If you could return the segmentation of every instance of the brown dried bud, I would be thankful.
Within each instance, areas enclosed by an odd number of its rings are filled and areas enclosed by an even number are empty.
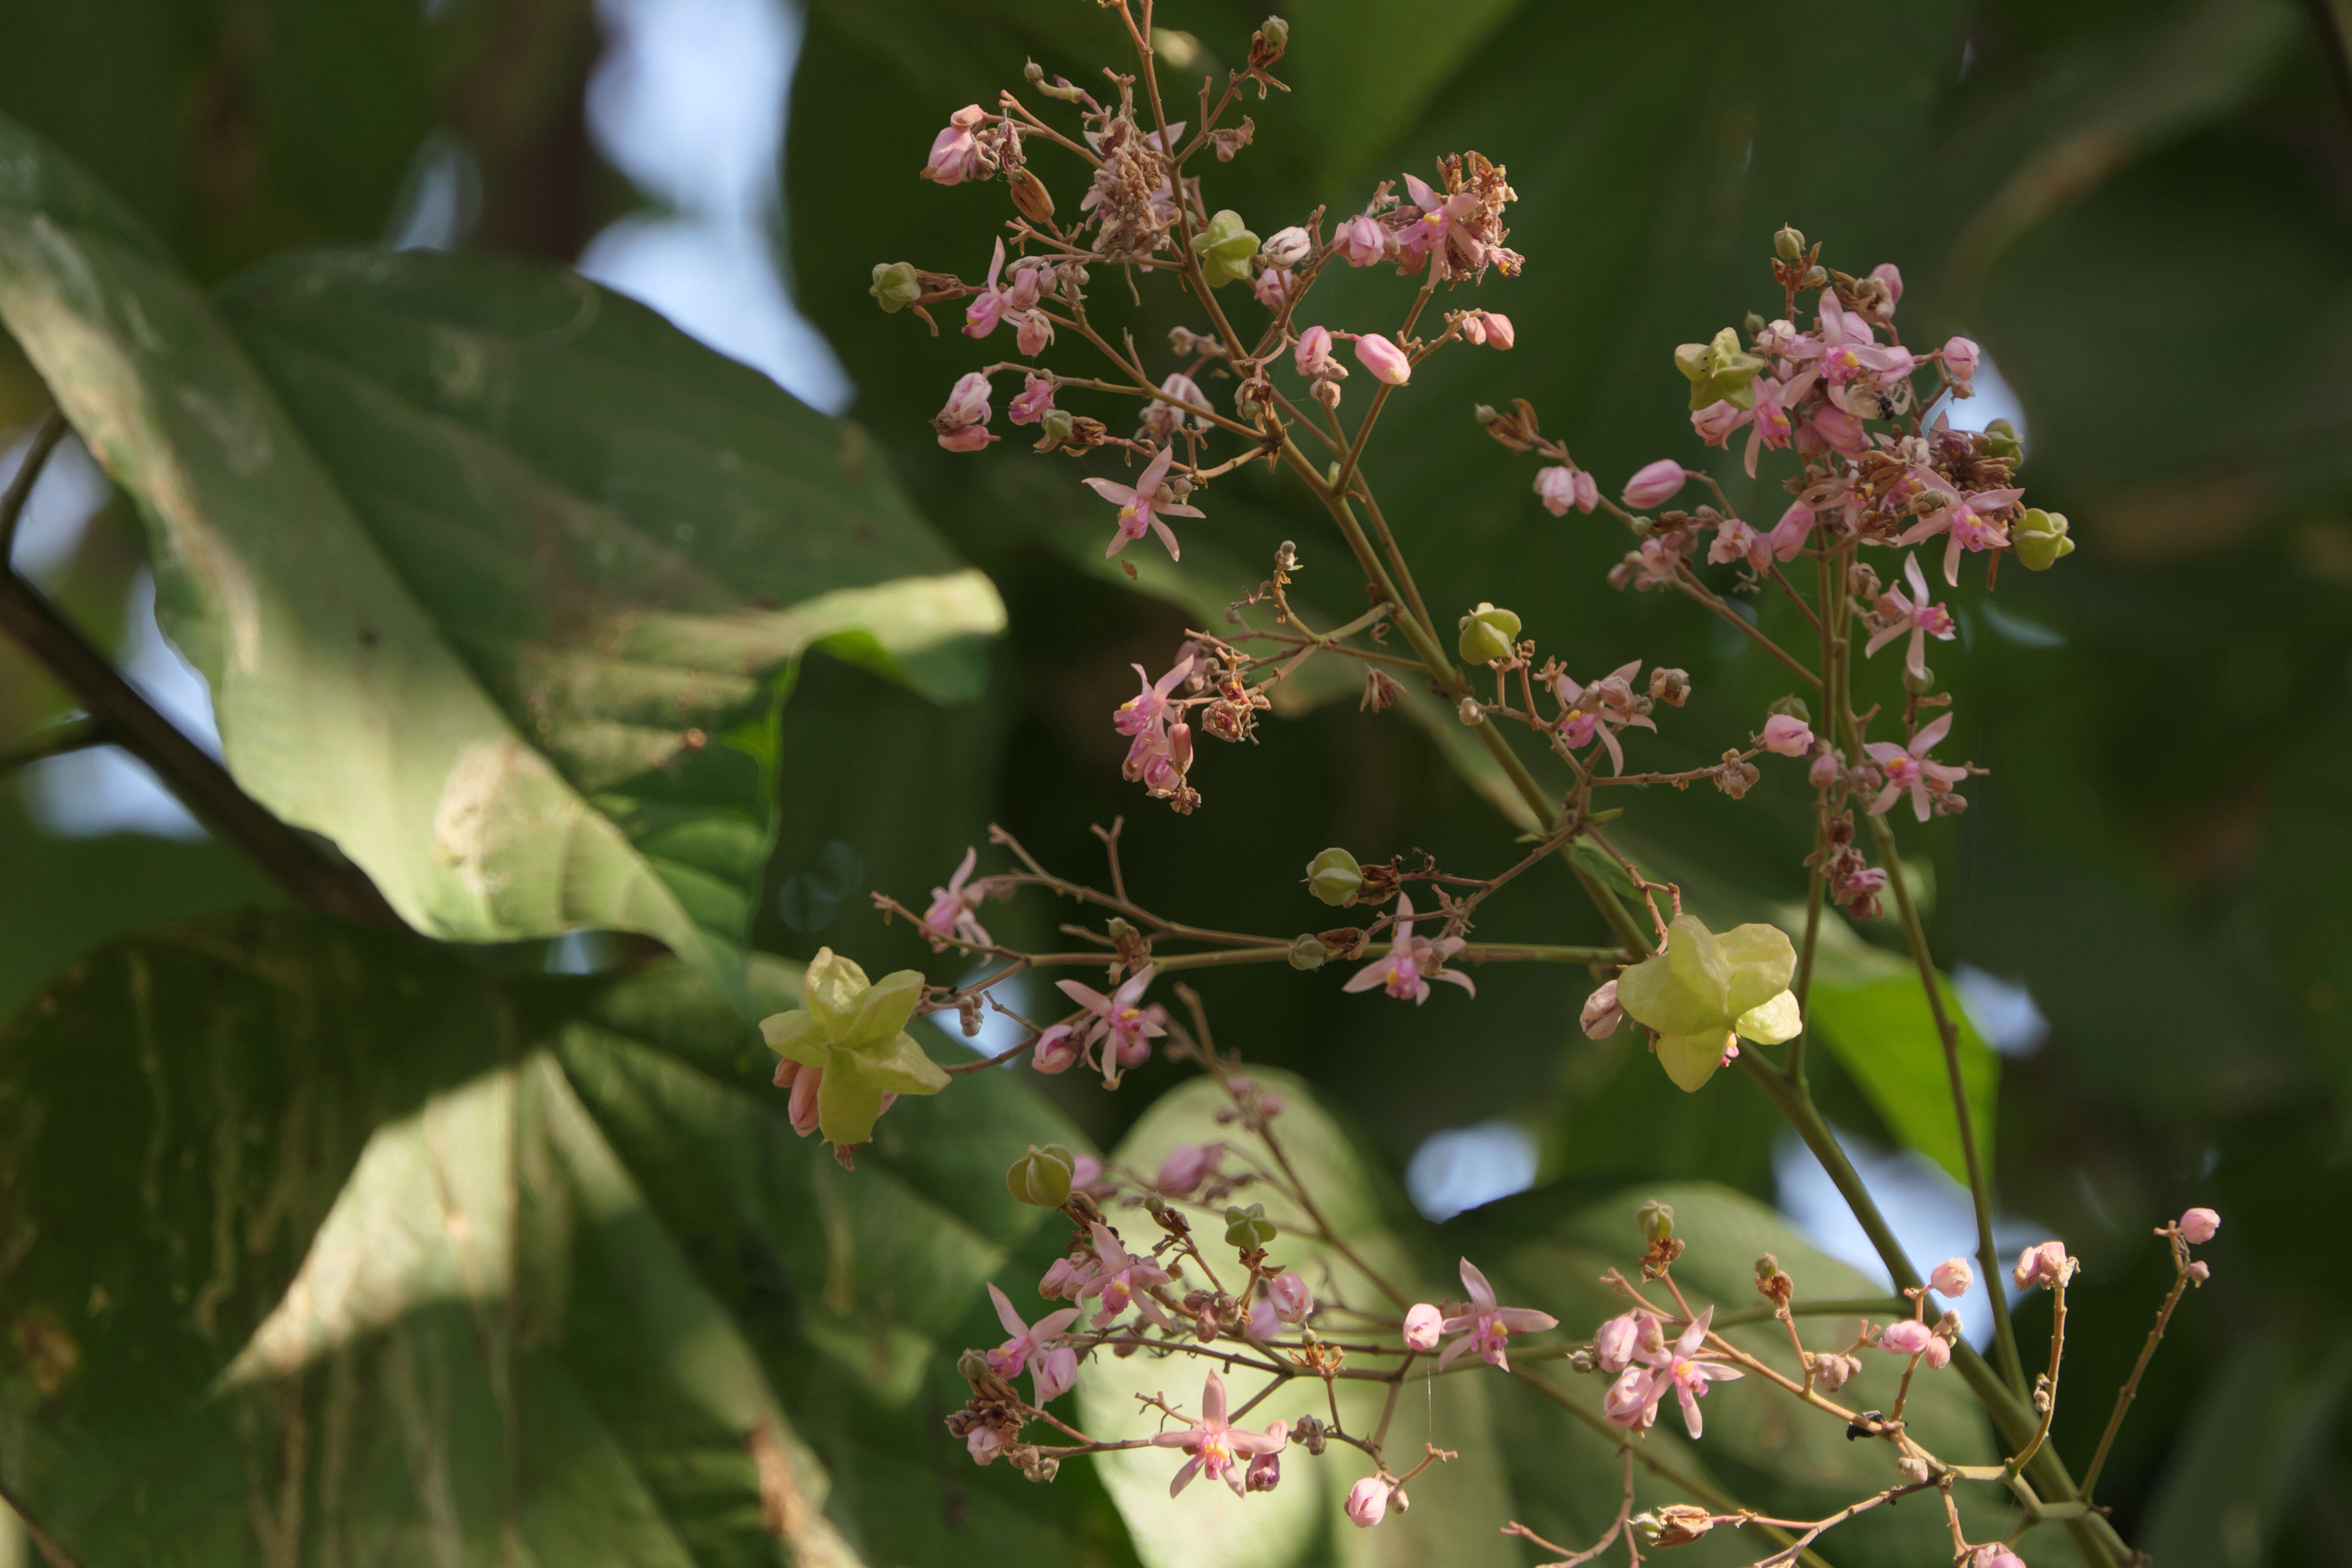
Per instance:
[[[1685,704],[1691,691],[1691,679],[1687,671],[1677,668],[1658,668],[1653,669],[1649,682],[1649,694],[1653,699],[1678,708]]]
[[[1360,956],[1365,947],[1365,931],[1361,927],[1341,927],[1318,932],[1318,938],[1328,950],[1331,960],[1344,962]]]
[[[1356,896],[1356,903],[1375,908],[1395,895],[1401,885],[1401,873],[1393,862],[1379,864],[1368,864],[1361,867],[1362,883]]]
[[[1503,414],[1484,404],[1476,406],[1475,416],[1489,435],[1515,452],[1527,452],[1541,439],[1537,415],[1530,403],[1524,398],[1514,400],[1514,413]]]
[[[1707,1509],[1687,1504],[1671,1504],[1657,1510],[1653,1514],[1656,1526],[1656,1533],[1652,1543],[1662,1548],[1686,1544],[1701,1539],[1714,1527],[1714,1517]]]
[[[1024,166],[1011,171],[1007,177],[1009,191],[1013,204],[1022,216],[1034,223],[1048,223],[1055,211],[1054,200],[1042,181]]]
[[[1402,694],[1402,686],[1377,667],[1367,666],[1364,692],[1360,704],[1360,711],[1385,711]]]

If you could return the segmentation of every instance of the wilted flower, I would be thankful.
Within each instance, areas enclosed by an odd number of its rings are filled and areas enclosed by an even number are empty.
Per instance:
[[[988,118],[979,104],[974,102],[954,112],[949,124],[937,134],[921,176],[942,185],[953,185],[966,180],[982,178],[988,170],[973,133]]]
[[[987,374],[974,371],[960,377],[941,412],[932,420],[939,444],[948,451],[977,451],[998,438],[985,429],[991,416],[991,386]]]
[[[2067,1253],[2063,1241],[2052,1240],[2023,1250],[2012,1273],[2017,1289],[2023,1290],[2041,1286],[2057,1287],[2068,1282],[2074,1267],[2074,1261]]]
[[[1023,392],[1008,405],[1008,416],[1013,424],[1024,425],[1040,422],[1054,406],[1055,384],[1050,378],[1025,374]]]

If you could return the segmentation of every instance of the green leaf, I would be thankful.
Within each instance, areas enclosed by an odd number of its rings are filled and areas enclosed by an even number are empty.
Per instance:
[[[1964,1185],[1968,1178],[1946,1059],[1919,982],[1914,974],[1851,986],[1816,984],[1808,1000],[1808,1025],[1852,1077],[1895,1137],[1930,1158]],[[1937,989],[1958,1037],[1959,1065],[1978,1149],[1990,1162],[2000,1074],[1999,1058],[1971,1025],[1948,981],[1938,975]]]
[[[2281,1536],[2294,1506],[2311,1487],[2330,1431],[2337,1426],[2347,1386],[2352,1384],[2352,1348],[2266,1340],[2241,1343],[2210,1379],[2171,1463],[2153,1492],[2145,1547],[2161,1561],[2210,1563],[2228,1568],[2280,1561]]]
[[[938,1428],[919,1392],[953,1358],[987,1278],[1037,1226],[997,1181],[1006,1149],[1076,1137],[1007,1074],[974,1075],[949,1116],[895,1107],[853,1174],[788,1128],[765,1052],[727,1000],[675,963],[617,982],[492,977],[408,937],[251,916],[115,945],[75,970],[0,1039],[0,1234],[16,1239],[0,1266],[0,1481],[43,1531],[83,1562],[188,1564],[338,1561],[734,1563],[772,1560],[781,1532],[798,1561],[856,1564],[867,1532],[896,1538],[898,1514],[1041,1489],[877,1460],[847,1434]],[[1080,1489],[1015,1499],[1028,1540],[1121,1554]],[[761,959],[751,982],[763,1006],[798,999],[794,968]],[[858,1471],[855,1494],[835,1496],[840,1463]]]
[[[235,285],[224,317],[110,200],[36,137],[0,121],[0,312],[109,470],[136,497],[152,530],[165,626],[212,682],[229,766],[251,794],[289,821],[332,837],[418,930],[454,940],[493,942],[593,926],[653,934],[740,999],[746,926],[775,825],[776,710],[792,659],[813,644],[890,672],[939,697],[972,695],[984,676],[976,640],[1003,626],[995,591],[928,535],[849,428],[828,422],[633,305],[572,275],[510,259],[329,253],[276,264]]]
[[[1487,1424],[1495,1374],[1482,1372],[1440,1379],[1403,1400],[1389,1437],[1388,1458],[1400,1473],[1417,1463],[1424,1436],[1462,1453],[1461,1461],[1428,1472],[1408,1489],[1413,1508],[1367,1531],[1346,1527],[1342,1508],[1347,1490],[1372,1468],[1360,1451],[1336,1443],[1318,1459],[1295,1447],[1284,1456],[1284,1479],[1276,1491],[1237,1500],[1223,1487],[1199,1482],[1176,1499],[1167,1489],[1181,1457],[1159,1448],[1101,1456],[1103,1478],[1149,1568],[1214,1563],[1233,1568],[1276,1568],[1330,1563],[1370,1568],[1442,1561],[1472,1568],[1519,1561],[1497,1531],[1511,1511]],[[1392,1302],[1348,1258],[1302,1235],[1311,1223],[1296,1204],[1261,1185],[1244,1189],[1285,1230],[1271,1247],[1276,1260],[1300,1272],[1321,1300],[1337,1293],[1363,1310],[1402,1313],[1405,1303],[1460,1294],[1457,1281],[1430,1275],[1419,1256],[1427,1227],[1403,1215],[1398,1196],[1303,1081],[1284,1074],[1252,1073],[1285,1102],[1273,1128],[1318,1210],[1349,1250],[1405,1293]],[[1097,1357],[1082,1369],[1078,1391],[1086,1428],[1124,1436],[1138,1428],[1134,1394],[1164,1391],[1171,1403],[1197,1413],[1207,1363]],[[1231,1102],[1213,1081],[1201,1077],[1158,1100],[1118,1148],[1114,1161],[1150,1173],[1178,1145],[1236,1140],[1215,1112]],[[1330,1413],[1320,1381],[1302,1377],[1256,1408],[1249,1424]],[[1378,1384],[1339,1382],[1334,1393],[1346,1430],[1368,1432],[1379,1422],[1384,1393]],[[1227,1380],[1235,1407],[1259,1391],[1261,1374],[1234,1371]],[[1147,1220],[1119,1216],[1131,1247]],[[1195,1226],[1204,1236],[1216,1233],[1205,1212]]]

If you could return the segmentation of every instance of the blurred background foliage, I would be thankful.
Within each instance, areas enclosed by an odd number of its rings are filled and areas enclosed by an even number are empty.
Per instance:
[[[1960,595],[1961,640],[1936,651],[1958,720],[1948,750],[1991,767],[1965,816],[1902,833],[1933,891],[1929,935],[2001,1058],[1996,1128],[2004,1232],[2062,1235],[2083,1259],[2057,1442],[2079,1472],[2168,1275],[2147,1226],[2197,1201],[2226,1215],[2210,1284],[2182,1310],[2102,1488],[2126,1535],[2179,1563],[2352,1563],[2352,1457],[2342,1415],[2352,1283],[2337,1242],[2352,1217],[2352,116],[2335,0],[1983,0],[1810,7],[1297,0],[1286,95],[1248,103],[1258,143],[1204,184],[1262,234],[1470,146],[1509,166],[1526,275],[1478,291],[1517,323],[1517,350],[1441,356],[1395,401],[1369,468],[1436,613],[1497,598],[1581,675],[1636,658],[1689,668],[1696,694],[1639,753],[1658,768],[1705,763],[1787,689],[1776,668],[1686,600],[1612,593],[1601,579],[1625,542],[1597,521],[1549,518],[1469,410],[1524,395],[1608,483],[1661,454],[1698,461],[1668,351],[1774,305],[1766,237],[1794,222],[1847,271],[1900,264],[1907,340],[1979,339],[2025,434],[2032,499],[2070,515],[2081,549],[2057,570]],[[1325,621],[1355,605],[1342,549],[1293,489],[1254,472],[1220,482],[1180,570],[1105,570],[1102,512],[1066,458],[940,453],[926,426],[975,346],[872,309],[869,268],[887,259],[978,276],[1005,203],[997,184],[940,190],[913,177],[947,113],[1018,80],[1027,58],[1084,83],[1122,55],[1114,25],[1078,0],[694,0],[87,1],[0,10],[0,110],[50,138],[133,209],[205,283],[290,247],[328,242],[472,247],[578,263],[860,426],[935,528],[994,579],[1012,614],[982,701],[944,709],[821,654],[804,665],[783,722],[782,818],[751,945],[951,971],[869,910],[869,888],[915,901],[998,821],[1066,875],[1100,865],[1088,825],[1124,816],[1128,884],[1164,913],[1273,932],[1331,923],[1297,879],[1323,845],[1493,868],[1517,853],[1479,787],[1405,712],[1360,716],[1345,681],[1293,702],[1247,752],[1213,748],[1194,775],[1207,805],[1179,821],[1120,783],[1108,711],[1295,539]],[[1223,1045],[1307,1077],[1373,1160],[1433,1212],[1533,1185],[1453,1227],[1515,1246],[1595,1200],[1667,1181],[1710,1181],[1781,1208],[1827,1250],[1858,1259],[1762,1100],[1728,1077],[1685,1099],[1633,1047],[1580,1036],[1580,973],[1495,968],[1478,995],[1408,1011],[1285,972],[1218,973],[1203,984]],[[0,1000],[12,1012],[99,942],[159,922],[277,902],[258,876],[160,804],[87,810],[123,779],[60,758],[0,799],[0,863],[10,880]],[[1051,1513],[998,1477],[936,1479],[917,1400],[857,1404],[836,1363],[779,1348],[767,1373],[831,1473],[850,1538],[926,1562],[976,1529],[1063,1561],[1112,1561],[1130,1550],[1095,1483],[1066,1475]],[[44,488],[17,563],[202,731],[202,700],[156,635],[132,510],[69,449]],[[1771,771],[1749,798],[1643,792],[1625,826],[1729,919],[1802,899],[1807,800]],[[1949,1250],[1948,1198],[1876,1099],[1822,1059],[1816,1090],[1931,1263]],[[1596,941],[1600,926],[1567,877],[1541,874],[1495,899],[1482,930],[1498,939]],[[1237,64],[1259,11],[1209,0],[1162,8],[1171,80]],[[1159,1062],[1114,1097],[1073,1079],[1044,1084],[1059,1115],[1107,1149],[1182,1074]],[[712,124],[662,93],[656,52],[750,69],[764,111]],[[34,664],[0,647],[0,739],[33,736],[69,708]],[[1327,279],[1319,318],[1372,328],[1398,313],[1406,287],[1377,269]],[[0,372],[0,426],[27,428],[47,396],[13,348]],[[665,131],[736,183],[714,195],[646,153]],[[1045,942],[1064,912],[1038,902],[987,917],[1011,941]],[[1179,301],[1159,295],[1126,319],[1155,367]],[[937,1517],[883,1507],[902,1470],[937,1491]],[[722,261],[665,274],[649,261],[698,234]],[[1038,166],[1066,207],[1083,182],[1046,153]],[[1714,455],[1743,507],[1779,509]]]

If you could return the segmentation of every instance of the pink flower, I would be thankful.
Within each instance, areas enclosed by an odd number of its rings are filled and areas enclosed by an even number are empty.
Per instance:
[[[1023,355],[1034,358],[1052,343],[1055,333],[1053,323],[1044,311],[1031,309],[1019,316],[1015,346]]]
[[[1900,589],[1889,589],[1880,599],[1879,611],[1887,622],[1874,633],[1865,645],[1865,657],[1872,656],[1907,630],[1911,637],[1905,666],[1915,680],[1925,680],[1927,669],[1924,661],[1924,639],[1930,635],[1941,640],[1952,640],[1957,632],[1953,617],[1940,603],[1929,603],[1927,584],[1914,554],[1906,554],[1905,574],[1912,592],[1906,596]]]
[[[1960,395],[1972,395],[1972,383],[1980,363],[1980,350],[1976,342],[1965,337],[1955,336],[1948,340],[1939,353],[1947,374]]]
[[[1872,269],[1868,276],[1886,285],[1888,306],[1886,314],[1891,315],[1895,305],[1898,303],[1904,290],[1904,284],[1898,268],[1893,263],[1883,263]]]
[[[1870,815],[1881,815],[1892,805],[1897,795],[1907,790],[1911,795],[1916,820],[1926,823],[1931,812],[1930,795],[1948,792],[1950,785],[1966,778],[1968,770],[1930,762],[1927,755],[1948,732],[1952,716],[1948,712],[1916,731],[1907,747],[1889,742],[1873,742],[1864,747],[1869,756],[1884,769],[1887,782],[1869,808]]]
[[[1204,1473],[1212,1479],[1225,1479],[1237,1496],[1245,1492],[1245,1468],[1235,1469],[1235,1461],[1279,1453],[1286,1443],[1286,1424],[1276,1420],[1261,1434],[1228,1425],[1226,1394],[1221,1374],[1213,1367],[1207,1374],[1202,1394],[1201,1419],[1192,1426],[1179,1431],[1160,1433],[1150,1439],[1153,1446],[1180,1448],[1191,1458],[1176,1473],[1169,1489],[1171,1496],[1181,1493],[1197,1475]]]
[[[1030,374],[1024,376],[1024,391],[1009,404],[1008,414],[1011,422],[1016,425],[1036,424],[1053,408],[1055,384],[1049,378]]]
[[[1361,215],[1339,223],[1334,233],[1334,245],[1344,259],[1352,267],[1360,268],[1376,264],[1389,256],[1391,242],[1388,231],[1377,219],[1368,215]]]
[[[805,1066],[786,1058],[779,1061],[773,1076],[774,1086],[791,1090],[787,1104],[788,1121],[798,1137],[807,1138],[816,1132],[820,1124],[819,1098],[824,1069],[821,1067]]]
[[[1778,754],[1792,757],[1802,757],[1810,752],[1815,741],[1807,721],[1787,714],[1774,714],[1768,718],[1762,732],[1762,743],[1765,749]]]
[[[1968,1568],[2026,1568],[2024,1561],[2006,1545],[1994,1544],[1979,1547],[1971,1556]]]
[[[940,413],[932,421],[940,446],[950,451],[975,451],[998,439],[985,429],[991,416],[991,387],[987,374],[974,371],[960,377]]]
[[[1627,483],[1622,497],[1625,505],[1637,510],[1651,509],[1660,505],[1678,493],[1685,480],[1686,473],[1682,465],[1672,459],[1662,458],[1647,465],[1637,471]]]
[[[966,308],[965,335],[979,338],[988,336],[1006,310],[1006,293],[998,286],[998,279],[1005,259],[1005,247],[1000,237],[995,242],[992,261],[980,292],[971,298]]]
[[[1163,447],[1169,444],[1175,433],[1185,428],[1189,418],[1194,428],[1206,428],[1193,411],[1207,406],[1206,398],[1194,379],[1179,371],[1165,378],[1160,388],[1160,396],[1147,405],[1139,420],[1140,434]]]
[[[1075,1384],[1076,1368],[1075,1351],[1055,1342],[1080,1315],[1078,1308],[1063,1309],[1045,1315],[1034,1327],[1024,1322],[1005,1295],[992,1281],[987,1287],[1001,1322],[1012,1338],[985,1355],[990,1368],[1009,1381],[1027,1367],[1033,1379],[1033,1404],[1040,1408]]]
[[[1798,501],[1788,508],[1769,536],[1771,552],[1776,560],[1785,562],[1794,559],[1806,546],[1818,520],[1814,510]]]
[[[1165,1035],[1165,1009],[1156,1004],[1145,1007],[1138,1005],[1155,971],[1146,964],[1108,997],[1076,981],[1057,981],[1057,987],[1095,1016],[1085,1026],[1085,1045],[1089,1047],[1102,1041],[1100,1060],[1108,1086],[1116,1084],[1122,1070],[1140,1064],[1150,1057],[1150,1039]]]
[[[2017,1287],[2023,1291],[2038,1285],[2056,1287],[2064,1283],[2073,1272],[2074,1261],[2067,1254],[2063,1241],[2053,1240],[2024,1249],[2011,1275]]]
[[[1157,732],[1166,721],[1169,696],[1189,675],[1195,662],[1192,655],[1185,654],[1159,682],[1153,683],[1141,665],[1131,665],[1143,685],[1138,696],[1121,704],[1114,712],[1114,726],[1119,733],[1134,736]]]
[[[1751,384],[1756,395],[1756,404],[1748,423],[1751,432],[1744,458],[1745,471],[1751,479],[1756,476],[1760,449],[1782,450],[1790,445],[1794,433],[1794,413],[1805,401],[1818,380],[1818,371],[1810,368],[1784,381],[1769,377],[1758,377]]]
[[[1465,1336],[1448,1344],[1438,1359],[1441,1371],[1467,1350],[1475,1350],[1483,1361],[1507,1372],[1506,1344],[1511,1334],[1543,1331],[1557,1327],[1557,1319],[1535,1310],[1498,1307],[1492,1287],[1482,1272],[1465,1258],[1460,1260],[1460,1276],[1470,1299],[1468,1313],[1444,1321],[1443,1331]]]
[[[1644,1349],[1657,1349],[1663,1345],[1663,1339],[1655,1326],[1655,1321],[1644,1313],[1630,1311],[1603,1323],[1595,1337],[1595,1352],[1601,1370],[1612,1375],[1623,1373]]]
[[[1351,1488],[1344,1505],[1347,1517],[1359,1528],[1372,1528],[1383,1521],[1389,1505],[1391,1486],[1377,1475],[1361,1479]]]
[[[932,900],[920,922],[934,952],[945,952],[951,940],[985,945],[992,942],[972,913],[986,896],[986,887],[967,888],[967,882],[976,864],[976,847],[969,847],[945,888],[934,888]]]
[[[1465,224],[1478,213],[1481,204],[1476,193],[1466,190],[1442,196],[1424,182],[1408,173],[1403,176],[1409,195],[1422,211],[1419,220],[1399,236],[1399,249],[1407,256],[1427,253],[1442,256],[1458,274],[1475,270],[1484,263],[1487,247]]]
[[[1297,1273],[1286,1270],[1266,1284],[1267,1295],[1279,1319],[1286,1323],[1299,1323],[1313,1312],[1314,1300],[1310,1288]]]
[[[1387,336],[1376,333],[1358,335],[1355,344],[1355,354],[1360,363],[1379,379],[1391,385],[1402,385],[1410,380],[1412,366],[1404,353]]]
[[[1344,991],[1354,994],[1381,984],[1393,998],[1424,1004],[1430,993],[1429,981],[1439,980],[1459,986],[1475,997],[1475,984],[1468,975],[1444,968],[1444,961],[1461,950],[1465,943],[1459,936],[1435,941],[1413,936],[1413,910],[1409,898],[1400,893],[1390,953],[1364,966],[1342,986]]]
[[[1055,1260],[1041,1279],[1038,1289],[1039,1295],[1047,1300],[1076,1300],[1080,1289],[1094,1274],[1093,1259],[1076,1259],[1066,1257]]]
[[[1623,754],[1615,731],[1622,727],[1643,727],[1655,731],[1655,722],[1637,708],[1630,682],[1641,665],[1636,659],[1588,686],[1580,686],[1564,672],[1554,679],[1554,694],[1566,709],[1558,722],[1564,740],[1573,748],[1580,748],[1597,737],[1612,759],[1613,773],[1622,773]],[[1681,556],[1655,538],[1643,542],[1644,573],[1651,569],[1651,546],[1661,546],[1656,563],[1669,580]]]
[[[1565,515],[1571,506],[1587,514],[1594,510],[1599,501],[1597,483],[1591,474],[1571,466],[1551,465],[1538,470],[1533,487],[1547,510],[1556,517]]]
[[[954,112],[948,126],[936,136],[922,176],[946,186],[982,177],[986,170],[972,132],[988,118],[976,102]]]
[[[1247,1468],[1244,1489],[1247,1493],[1270,1491],[1276,1489],[1280,1480],[1280,1461],[1278,1454],[1265,1453],[1254,1458]]]
[[[1709,549],[1708,559],[1711,563],[1725,563],[1745,560],[1760,572],[1769,564],[1770,558],[1769,543],[1754,527],[1737,518],[1722,520],[1717,525],[1717,538]]]
[[[1175,451],[1171,446],[1162,447],[1142,471],[1134,488],[1093,477],[1083,481],[1101,497],[1120,506],[1117,531],[1105,553],[1109,558],[1149,531],[1156,531],[1173,560],[1180,558],[1180,547],[1173,532],[1161,520],[1163,516],[1199,518],[1203,515],[1198,509],[1177,503],[1165,485]]]
[[[1076,1288],[1072,1299],[1100,1298],[1093,1325],[1098,1329],[1107,1325],[1132,1304],[1146,1317],[1164,1329],[1172,1326],[1149,1293],[1150,1288],[1168,1284],[1171,1277],[1148,1256],[1128,1254],[1116,1234],[1098,1220],[1090,1226],[1097,1261],[1094,1272]]]
[[[1981,552],[2004,546],[2009,542],[2005,528],[1990,520],[1993,514],[2011,507],[2022,494],[2021,489],[2013,488],[1961,494],[1938,474],[1923,468],[1913,471],[1924,487],[1937,493],[1944,504],[1895,539],[1895,545],[1906,547],[1941,532],[1948,535],[1944,571],[1948,584],[1956,586],[1961,551]]]
[[[1295,289],[1296,279],[1288,268],[1267,267],[1259,271],[1253,284],[1253,292],[1258,302],[1269,310],[1277,310]]]
[[[1691,413],[1691,421],[1695,431],[1706,446],[1722,446],[1734,432],[1750,423],[1754,416],[1752,410],[1743,411],[1727,400],[1718,400]]]
[[[1213,1143],[1205,1146],[1178,1145],[1164,1160],[1153,1184],[1160,1192],[1175,1196],[1190,1195],[1215,1170],[1222,1157],[1223,1145]]]
[[[2192,1245],[2201,1245],[2210,1241],[2220,1227],[2221,1219],[2215,1210],[2193,1206],[2182,1215],[2179,1223],[2184,1239]]]
[[[1434,1304],[1417,1303],[1408,1310],[1403,1321],[1403,1339],[1407,1349],[1424,1353],[1435,1348],[1439,1342],[1443,1328],[1443,1313]]]
[[[1965,1258],[1954,1257],[1938,1265],[1930,1275],[1929,1285],[1937,1293],[1949,1300],[1958,1300],[1968,1295],[1974,1283],[1973,1268]]]
[[[1818,299],[1819,318],[1816,335],[1794,342],[1788,351],[1790,358],[1818,360],[1825,380],[1835,387],[1857,381],[1874,384],[1910,370],[1915,361],[1906,350],[1876,344],[1871,322],[1863,315],[1844,310],[1832,289],[1823,288]]]
[[[1300,335],[1295,350],[1295,363],[1300,375],[1313,378],[1334,376],[1344,378],[1348,372],[1333,357],[1331,334],[1326,327],[1317,325],[1307,328]]]
[[[1604,983],[1591,994],[1580,1011],[1580,1026],[1589,1038],[1601,1039],[1611,1037],[1623,1022],[1624,1016],[1617,997],[1617,983],[1613,979]]]
[[[1911,1355],[1923,1353],[1935,1337],[1931,1329],[1924,1322],[1915,1320],[1905,1320],[1891,1324],[1881,1336],[1878,1348],[1894,1354]]]
[[[966,1436],[968,1453],[976,1464],[985,1466],[998,1457],[1004,1447],[1004,1439],[994,1427],[981,1426],[972,1428]]]
[[[1057,1074],[1066,1070],[1078,1060],[1082,1050],[1082,1042],[1076,1030],[1067,1024],[1057,1024],[1047,1028],[1041,1033],[1031,1053],[1031,1065],[1035,1070],[1049,1074]]]
[[[1677,1394],[1686,1429],[1694,1439],[1702,1435],[1702,1416],[1697,1404],[1712,1381],[1736,1380],[1743,1375],[1739,1370],[1715,1362],[1700,1360],[1714,1310],[1710,1305],[1672,1344],[1641,1349],[1604,1397],[1603,1413],[1612,1423],[1625,1427],[1646,1427],[1654,1423],[1659,1404],[1670,1390]]]

